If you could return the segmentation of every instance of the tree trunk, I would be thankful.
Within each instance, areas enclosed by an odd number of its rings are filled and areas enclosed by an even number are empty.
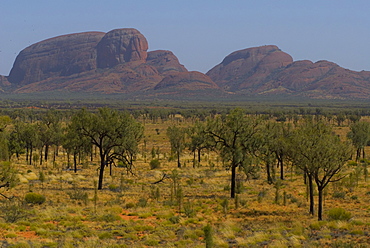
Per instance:
[[[106,165],[105,157],[106,157],[104,153],[103,154],[103,149],[100,147],[99,146],[100,158],[101,162],[99,174],[98,189],[99,190],[100,190],[104,187],[103,186],[104,169]]]
[[[98,189],[99,190],[101,190],[103,187],[103,182],[104,172],[105,164],[104,157],[105,156],[101,157],[101,162],[99,174]]]
[[[178,168],[181,168],[180,157],[180,153],[178,150],[177,155],[177,160]]]
[[[364,160],[365,158],[365,148],[363,148],[362,151],[362,156]]]
[[[27,145],[26,150],[26,158],[27,164],[29,160],[28,161],[29,155],[29,149]]]
[[[310,205],[310,209],[309,213],[312,215],[314,215],[314,192],[313,183],[313,179],[311,174],[307,173],[308,180],[309,186],[309,195]]]
[[[33,148],[31,146],[30,148],[29,161],[29,165],[32,165],[32,157],[33,153],[32,155],[33,151],[32,153]]]
[[[232,170],[231,181],[231,198],[235,198],[236,182],[236,167],[238,166],[232,165],[231,170]]]
[[[77,160],[76,156],[77,158],[76,153],[75,151],[73,155],[74,167],[74,171],[76,174],[77,170]]]
[[[56,150],[55,148],[53,155],[53,163],[55,163],[57,154],[56,155]]]
[[[284,166],[283,161],[283,157],[282,155],[277,159],[279,160],[280,168],[280,179],[283,180],[284,180]]]
[[[198,162],[200,165],[201,159],[201,149],[198,149]]]
[[[40,152],[40,165],[42,165],[43,159],[43,147],[41,147]]]
[[[47,145],[49,144],[45,145],[45,154],[44,159],[46,163],[48,160],[49,145]]]
[[[92,145],[91,150],[90,156],[90,160],[92,163],[94,156],[94,148]]]
[[[271,176],[271,168],[269,160],[268,162],[266,162],[267,179],[268,183],[271,184],[273,183],[273,180]]]
[[[361,148],[360,148],[356,150],[356,162],[358,162],[361,155]]]
[[[193,160],[193,168],[197,167],[196,166],[196,152],[194,149],[193,157],[194,155]]]
[[[322,187],[318,187],[318,220],[320,221],[322,220],[323,204],[323,189]]]

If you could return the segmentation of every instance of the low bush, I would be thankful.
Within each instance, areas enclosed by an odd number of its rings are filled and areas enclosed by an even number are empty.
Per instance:
[[[180,221],[180,216],[173,216],[169,218],[169,221],[173,224],[178,224]]]
[[[100,216],[99,220],[100,219],[102,221],[108,222],[112,222],[117,221],[122,219],[119,215],[110,213]]]
[[[135,206],[135,204],[131,202],[127,203],[126,202],[125,208],[128,209],[136,207]]]
[[[120,187],[114,184],[110,184],[108,187],[109,190],[113,192],[119,192],[120,191]]]
[[[83,190],[76,187],[74,187],[72,191],[67,192],[67,194],[70,198],[72,200],[78,200],[83,201],[87,206],[88,198],[88,193],[83,191]]]
[[[46,199],[45,196],[44,196],[40,194],[31,192],[32,193],[27,193],[25,196],[25,200],[27,203],[36,204],[40,204],[44,203]]]
[[[344,199],[346,194],[345,192],[334,192],[332,195],[333,198]]]
[[[342,208],[333,208],[328,211],[328,216],[330,220],[340,220],[349,221],[347,220],[351,219],[351,214],[352,213],[348,212]]]
[[[156,169],[160,168],[160,161],[158,159],[154,159],[150,161],[149,166],[150,164],[150,169]]]
[[[140,198],[136,205],[138,207],[146,207],[147,205],[147,199],[143,198]]]
[[[0,217],[4,219],[5,222],[9,223],[13,223],[18,221],[27,217],[27,213],[23,206],[22,202],[16,201],[6,201],[4,204],[0,205]]]
[[[100,240],[105,239],[111,239],[113,236],[114,235],[110,232],[102,232],[104,233],[100,233],[98,236]]]

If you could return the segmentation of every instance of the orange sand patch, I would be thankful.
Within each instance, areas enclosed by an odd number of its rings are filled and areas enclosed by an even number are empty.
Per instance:
[[[123,214],[118,215],[124,220],[137,220],[140,218],[137,216],[130,216]]]
[[[39,238],[36,234],[36,232],[34,231],[18,231],[20,232],[16,232],[16,233],[18,237],[22,237],[26,239],[35,239]]]
[[[125,211],[122,213],[118,215],[124,220],[154,220],[157,218],[154,216],[150,216],[145,218],[141,218],[138,216],[128,215],[131,214],[127,211]]]

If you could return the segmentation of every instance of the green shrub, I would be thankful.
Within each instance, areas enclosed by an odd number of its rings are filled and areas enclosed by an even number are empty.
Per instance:
[[[67,193],[71,200],[78,200],[83,201],[87,206],[88,200],[88,193],[83,191],[82,189],[78,188],[74,185],[72,190],[68,192]]]
[[[352,198],[350,199],[354,200],[358,200],[358,196],[354,195],[350,197]]]
[[[19,242],[21,243],[14,244],[9,246],[9,248],[29,248],[31,247],[28,243],[24,242]]]
[[[350,166],[356,166],[359,164],[355,161],[349,161],[348,164]]]
[[[41,195],[41,194],[30,192],[25,195],[25,200],[27,203],[36,204],[40,204],[44,203],[46,199],[45,196]]]
[[[350,233],[350,234],[355,235],[359,235],[363,236],[364,235],[364,231],[362,230],[352,230]]]
[[[18,201],[6,201],[5,203],[0,206],[0,217],[4,219],[5,222],[9,223],[13,223],[18,221],[27,217],[27,213],[22,203]]]
[[[244,190],[245,189],[242,181],[241,180],[237,180],[236,183],[235,193],[237,194],[241,194]]]
[[[146,240],[144,243],[146,246],[158,246],[159,245],[159,241],[151,239]]]
[[[173,216],[169,218],[169,221],[173,224],[178,224],[180,221],[180,216]]]
[[[140,198],[136,205],[138,206],[136,207],[146,207],[147,205],[147,199],[143,198]]]
[[[5,236],[5,238],[17,238],[17,234],[16,234],[12,232],[11,233],[7,233]]]
[[[99,219],[102,221],[108,222],[112,222],[117,221],[122,219],[119,215],[115,214],[113,214],[109,213],[109,214],[102,215]]]
[[[209,248],[214,247],[213,236],[213,232],[212,228],[208,223],[207,225],[203,227],[204,235],[205,236],[204,239],[206,244],[206,248]]]
[[[158,201],[160,198],[160,192],[159,187],[151,187],[150,196],[153,200],[154,199]]]
[[[127,203],[126,202],[125,208],[128,209],[136,207],[135,206],[135,204],[131,202]]]
[[[344,199],[346,194],[345,192],[335,192],[332,194],[333,198],[337,198]]]
[[[346,221],[350,219],[351,218],[351,214],[352,213],[348,212],[342,208],[333,208],[328,211],[328,215],[329,219],[334,220],[344,220]]]
[[[111,239],[113,236],[114,235],[110,232],[102,232],[104,233],[101,233],[98,235],[99,239],[102,239],[100,240],[105,239]]]
[[[196,212],[194,208],[194,204],[188,200],[188,201],[183,204],[184,210],[185,215],[189,218],[194,217],[196,214]]]
[[[118,186],[114,184],[110,184],[108,187],[109,190],[113,192],[119,192],[120,190],[119,186]]]
[[[149,166],[150,164],[150,169],[156,169],[160,168],[160,164],[161,164],[159,160],[158,159],[154,159],[150,161]]]
[[[227,214],[229,208],[229,204],[228,199],[224,199],[221,203],[221,204],[224,214]]]

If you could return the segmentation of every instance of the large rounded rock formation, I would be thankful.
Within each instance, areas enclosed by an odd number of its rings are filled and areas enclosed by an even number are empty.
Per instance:
[[[198,91],[206,89],[208,90],[213,89],[219,89],[219,87],[206,75],[202,73],[194,71],[190,71],[192,72],[187,72],[175,73],[167,75],[162,81],[155,86],[155,90],[164,89],[168,89]]]
[[[225,57],[223,61],[205,74],[198,72],[189,72],[171,51],[161,50],[147,52],[148,48],[147,39],[137,30],[132,28],[114,29],[108,33],[96,32],[89,32],[65,35],[45,40],[32,45],[21,51],[15,61],[9,77],[0,76],[0,92],[9,93],[27,93],[53,91],[76,92],[96,92],[109,94],[118,93],[139,96],[157,96],[164,94],[170,97],[174,94],[186,96],[186,94],[195,95],[199,93],[209,96],[218,97],[237,95],[284,95],[303,96],[313,98],[370,98],[370,72],[365,71],[357,72],[345,69],[334,63],[327,61],[312,62],[307,60],[301,61],[294,61],[290,55],[282,51],[277,46],[272,45],[250,48],[236,51]]]
[[[271,45],[267,46],[264,46],[246,49],[234,52],[227,56],[220,64],[216,66],[207,73],[208,76],[221,87],[229,91],[234,91],[246,89],[263,82],[271,73],[280,68],[284,67],[293,62],[292,57],[288,54],[281,51],[277,46]]]
[[[148,53],[147,62],[148,64],[156,67],[159,73],[167,73],[176,71],[179,72],[186,72],[187,70],[184,66],[180,64],[178,59],[171,51],[161,50],[156,50],[158,51],[153,51]]]
[[[147,57],[148,44],[146,39],[138,30],[131,28],[126,28],[124,29],[116,29],[109,32],[103,37],[97,46],[97,64],[98,68],[110,68],[123,63],[134,61],[141,61],[145,62]]]
[[[156,89],[156,94],[168,87],[172,89],[176,87],[185,88],[187,83],[195,86],[194,82],[205,82],[203,90],[208,89],[207,84],[213,84],[212,88],[217,87],[208,76],[201,73],[188,72],[171,51],[162,50],[147,52],[148,48],[147,39],[137,30],[132,28],[114,29],[107,33],[93,32],[74,34],[61,36],[42,41],[28,47],[19,53],[9,76],[0,78],[0,90],[11,88],[13,92],[20,93],[51,91],[59,91],[115,93],[142,93]],[[199,84],[196,88],[201,91]],[[11,82],[9,87],[5,84]],[[161,82],[160,87],[155,86]],[[175,83],[170,83],[171,78]]]
[[[98,43],[105,34],[101,32],[88,32],[84,33],[79,33],[60,36],[39,42],[28,47],[21,51],[17,57],[8,78],[9,82],[16,85],[17,87],[51,78],[63,76],[69,76],[73,74],[79,73],[96,69],[96,50],[95,48]]]

